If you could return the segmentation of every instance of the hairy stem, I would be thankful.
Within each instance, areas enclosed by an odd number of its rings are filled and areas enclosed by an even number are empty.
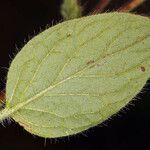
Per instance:
[[[127,12],[131,11],[136,8],[144,2],[146,0],[131,0],[131,1],[126,3],[117,10],[120,12]]]
[[[15,111],[15,109],[8,109],[6,108],[0,111],[0,122],[11,116],[11,113],[12,115]]]

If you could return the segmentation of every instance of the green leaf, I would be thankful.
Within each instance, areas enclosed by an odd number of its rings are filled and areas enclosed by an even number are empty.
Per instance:
[[[128,104],[141,90],[150,76],[150,22],[149,18],[125,13],[106,13],[103,14],[76,19],[59,24],[41,33],[26,44],[13,61],[9,70],[7,81],[6,94],[6,107],[3,112],[0,113],[0,119],[10,116],[31,133],[42,137],[51,138],[66,136],[78,133],[88,129],[104,121]]]
[[[63,3],[61,7],[61,13],[65,21],[66,20],[67,20],[81,17],[82,15],[82,8],[79,6],[78,1],[79,0],[63,0]]]

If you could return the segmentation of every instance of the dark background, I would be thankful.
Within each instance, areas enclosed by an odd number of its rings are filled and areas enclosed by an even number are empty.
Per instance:
[[[47,138],[45,147],[45,139],[34,136],[30,134],[17,124],[12,122],[9,126],[6,122],[4,127],[0,124],[0,150],[7,150],[11,149],[16,150],[30,150],[34,149],[39,150],[79,150],[81,149],[92,150],[149,150],[150,148],[150,84],[148,83],[143,93],[138,96],[138,100],[133,102],[134,106],[128,106],[129,110],[125,109],[119,113],[119,115],[114,116],[111,121],[107,121],[99,126],[93,128],[82,134],[65,138],[52,140],[48,139]],[[0,81],[0,90],[4,90],[5,86],[7,71],[10,62],[17,52],[28,40],[39,32],[45,29],[48,24],[50,26],[59,22],[63,19],[62,18],[59,11],[62,0],[0,0]],[[134,11],[137,13],[144,15],[150,16],[150,1],[148,0]],[[82,0],[81,4],[84,6],[84,15],[87,15],[97,2],[97,0]],[[112,3],[105,9],[111,11],[116,9],[122,4],[128,0],[112,0]]]

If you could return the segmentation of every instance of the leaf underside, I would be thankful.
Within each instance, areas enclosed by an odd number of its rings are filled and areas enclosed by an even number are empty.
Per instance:
[[[10,116],[31,133],[46,138],[52,138],[66,136],[81,132],[104,121],[117,112],[131,101],[141,90],[150,76],[150,20],[145,17],[122,13],[107,13],[98,15],[91,16],[64,22],[48,29],[36,36],[25,45],[13,61],[9,70],[6,89],[6,109],[18,109]]]

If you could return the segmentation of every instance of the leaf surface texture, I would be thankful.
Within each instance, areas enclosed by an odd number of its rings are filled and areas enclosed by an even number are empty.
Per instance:
[[[17,55],[11,65],[8,75],[6,93],[6,108],[11,109],[15,108],[17,110],[12,114],[12,118],[18,122],[28,131],[36,135],[48,138],[52,138],[66,136],[78,133],[105,121],[107,119],[129,103],[141,90],[150,76],[150,20],[145,17],[123,13],[106,13],[103,14],[76,19],[64,22],[48,29],[38,35],[28,42]]]

